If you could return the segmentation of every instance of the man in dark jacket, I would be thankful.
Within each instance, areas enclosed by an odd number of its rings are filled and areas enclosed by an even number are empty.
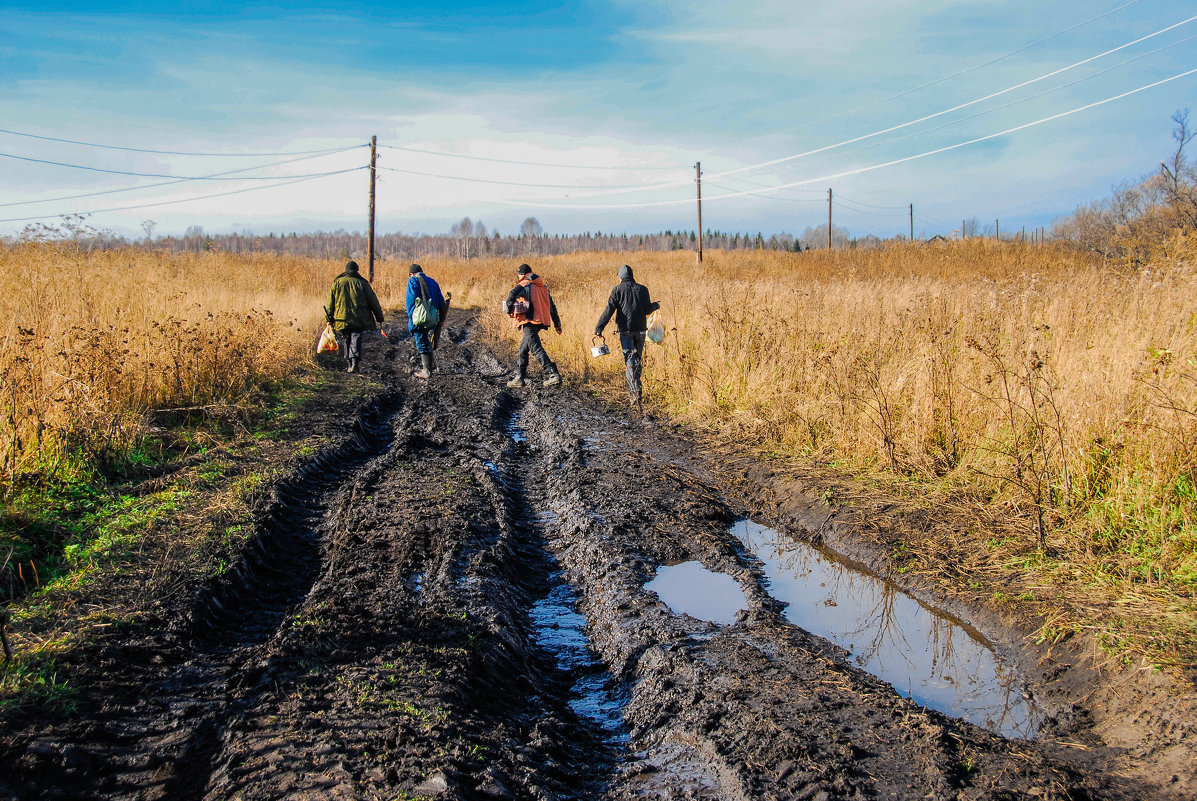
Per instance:
[[[348,364],[348,372],[357,374],[362,354],[362,333],[380,327],[385,317],[375,293],[367,280],[359,275],[357,262],[350,260],[343,271],[333,282],[326,311],[326,319],[333,327],[337,335],[338,347]]]
[[[556,365],[549,357],[540,340],[540,333],[552,326],[558,334],[562,334],[562,327],[555,304],[542,278],[533,272],[528,264],[521,264],[517,271],[519,281],[509,294],[503,305],[504,312],[513,318],[513,325],[523,333],[517,359],[517,374],[507,383],[508,388],[524,387],[530,354],[540,362],[545,375],[543,386],[560,385],[561,377]]]
[[[426,300],[436,309],[438,322],[446,314],[446,304],[437,282],[423,273],[421,265],[412,263],[409,269],[409,279],[406,291],[406,306],[409,322],[409,329],[422,362],[422,367],[413,374],[420,378],[429,378],[436,367],[433,351],[432,335],[437,325],[436,321],[417,325],[413,317],[418,300]]]
[[[595,336],[602,336],[603,330],[614,314],[617,329],[625,361],[625,369],[631,402],[639,409],[642,395],[641,377],[644,347],[647,329],[647,315],[659,308],[659,303],[651,301],[648,289],[634,280],[632,268],[624,264],[618,271],[620,282],[611,292],[608,303],[595,328]]]

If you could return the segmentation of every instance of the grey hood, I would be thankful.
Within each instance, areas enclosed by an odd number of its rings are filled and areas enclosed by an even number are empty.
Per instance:
[[[619,268],[618,274],[619,280],[634,280],[633,272],[631,267],[625,264]]]

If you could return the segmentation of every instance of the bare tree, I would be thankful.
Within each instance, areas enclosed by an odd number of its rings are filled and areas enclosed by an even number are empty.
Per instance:
[[[155,220],[147,219],[141,222],[141,226],[146,235],[146,244],[148,245],[152,244],[153,238],[153,232],[157,224]]]
[[[543,236],[543,230],[538,220],[534,217],[528,217],[522,223],[520,227],[520,236],[526,238],[531,238]]]

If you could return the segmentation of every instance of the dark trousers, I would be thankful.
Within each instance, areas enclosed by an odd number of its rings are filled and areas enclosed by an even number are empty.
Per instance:
[[[549,327],[532,323],[522,326],[522,337],[517,359],[517,366],[518,374],[521,378],[526,376],[529,359],[529,355],[534,356],[540,363],[544,371],[549,374],[556,373],[556,367],[549,357],[540,340],[540,332]]]
[[[343,357],[347,362],[361,360],[362,344],[362,331],[354,329],[345,329],[337,333],[338,347]]]
[[[641,379],[646,332],[627,332],[619,331],[619,337],[625,362],[625,371],[631,400],[638,403],[641,399],[642,390]]]
[[[411,332],[418,354],[429,354],[433,353],[432,336],[434,329],[430,328],[415,328]]]

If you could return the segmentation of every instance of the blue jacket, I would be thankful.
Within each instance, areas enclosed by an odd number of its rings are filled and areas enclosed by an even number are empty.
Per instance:
[[[421,297],[420,277],[422,278],[427,288],[427,295],[437,310],[442,319],[445,313],[445,304],[441,290],[436,281],[422,273],[410,275],[407,286],[406,299],[406,309],[409,320],[409,332],[416,330],[411,321],[411,315],[417,298]]]

